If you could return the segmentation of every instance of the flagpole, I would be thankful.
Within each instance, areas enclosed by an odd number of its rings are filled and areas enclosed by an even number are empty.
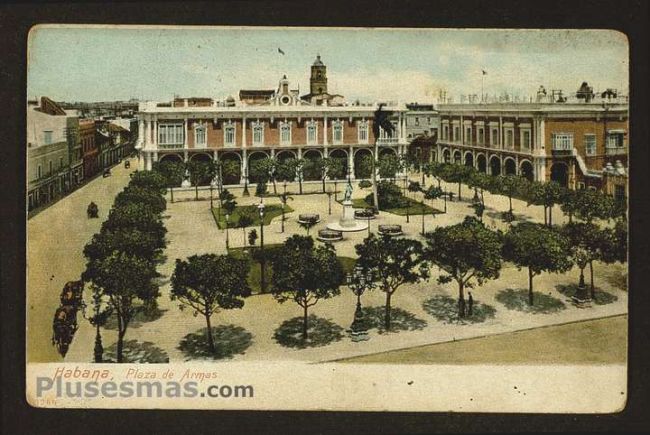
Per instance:
[[[484,79],[485,73],[484,75],[484,70],[482,70],[481,79],[481,103],[485,102],[484,101]]]

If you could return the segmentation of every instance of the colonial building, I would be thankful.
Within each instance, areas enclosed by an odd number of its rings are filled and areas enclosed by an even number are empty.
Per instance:
[[[81,161],[78,151],[78,118],[68,113],[48,97],[43,97],[38,100],[28,101],[26,123],[27,127],[28,209],[30,210],[48,203],[72,189],[75,184],[71,178],[71,163],[78,171],[77,160]],[[77,172],[76,177],[83,176]]]
[[[79,136],[82,148],[83,169],[85,178],[89,179],[99,172],[99,163],[98,158],[99,150],[95,138],[95,122],[91,119],[83,119],[79,121]]]
[[[524,103],[448,104],[438,106],[441,128],[439,138],[430,158],[437,161],[461,163],[491,174],[519,174],[531,180],[545,181],[552,180],[572,189],[591,187],[605,190],[604,179],[604,170],[607,166],[621,168],[627,167],[628,136],[628,99],[606,93],[600,96],[555,99]]]
[[[406,105],[408,111],[406,114],[406,135],[408,140],[411,141],[419,136],[430,137],[437,137],[440,125],[440,118],[438,112],[434,107],[433,104],[425,104],[411,103]]]
[[[375,142],[372,125],[377,104],[346,104],[341,96],[328,93],[325,68],[319,57],[311,68],[312,88],[310,94],[300,97],[297,89],[292,89],[286,76],[282,77],[275,91],[244,90],[239,93],[240,100],[211,101],[210,105],[188,104],[169,104],[153,102],[141,103],[139,109],[139,136],[136,148],[139,152],[141,168],[150,170],[155,162],[166,160],[186,162],[192,160],[231,160],[236,162],[240,172],[230,177],[230,183],[243,183],[247,181],[250,162],[267,157],[275,157],[281,160],[292,158],[316,159],[322,157],[343,158],[352,178],[356,176],[359,162],[363,155],[371,155]],[[391,138],[382,133],[377,142],[381,154],[386,153],[403,154],[407,146],[405,122],[406,106],[394,103],[383,108],[393,112],[396,131]]]

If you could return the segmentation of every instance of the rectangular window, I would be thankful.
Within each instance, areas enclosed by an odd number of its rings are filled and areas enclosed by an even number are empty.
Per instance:
[[[184,145],[184,125],[181,123],[177,124],[165,123],[163,124],[159,124],[158,129],[158,143],[161,145]]]
[[[477,134],[478,132],[478,139],[477,141],[479,145],[484,145],[484,130],[483,128],[479,128]]]
[[[291,143],[291,124],[289,123],[282,123],[280,129],[280,137],[281,145],[290,145]]]
[[[584,139],[585,151],[586,155],[591,156],[596,155],[596,135],[594,134],[586,134],[584,135]]]
[[[198,146],[206,146],[207,140],[207,131],[205,126],[197,126],[195,129],[195,145]]]
[[[368,122],[366,121],[362,121],[359,123],[358,130],[358,141],[361,143],[368,143]]]
[[[37,167],[37,179],[40,179],[42,176],[42,166],[39,164]]]
[[[45,145],[52,144],[53,142],[53,131],[44,131],[43,134],[43,140]]]
[[[514,146],[514,139],[513,130],[511,129],[507,129],[506,132],[506,147],[510,149],[512,149]]]
[[[472,144],[472,130],[469,126],[467,129],[466,127],[466,134],[464,139],[465,139],[464,143],[467,144]]]
[[[59,168],[63,168],[63,157],[59,157]]]
[[[529,130],[524,130],[522,131],[521,142],[521,149],[524,150],[529,150],[531,146],[531,134]]]
[[[343,127],[342,123],[338,122],[333,124],[333,143],[336,144],[341,144],[343,141]]]
[[[307,144],[312,145],[318,144],[317,143],[317,126],[316,122],[309,122],[307,126]]]
[[[264,143],[264,128],[262,123],[258,124],[253,126],[253,145],[263,145]]]
[[[419,118],[417,117],[415,117],[415,125],[418,126],[419,126]]]
[[[573,150],[573,135],[569,133],[552,133],[552,146],[554,150]]]
[[[52,174],[53,170],[53,163],[50,159],[49,164],[49,174]]]
[[[459,140],[460,132],[459,127],[456,127],[456,125],[453,129],[453,140],[454,142],[458,142]]]
[[[499,136],[498,129],[494,128],[491,133],[491,145],[494,146],[498,146],[499,142]]]
[[[233,146],[235,145],[236,137],[236,133],[235,126],[233,125],[226,125],[224,129],[224,144],[227,146]]]
[[[446,124],[443,129],[443,139],[445,140],[449,140],[449,128]]]
[[[624,133],[616,133],[608,132],[607,137],[607,148],[614,148],[623,147],[624,145]]]

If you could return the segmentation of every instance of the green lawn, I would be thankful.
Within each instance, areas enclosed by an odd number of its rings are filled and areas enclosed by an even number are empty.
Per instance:
[[[259,294],[261,291],[261,264],[251,258],[251,255],[249,250],[242,248],[233,248],[229,250],[229,254],[238,258],[243,258],[251,261],[251,267],[248,276],[248,282],[253,294]],[[338,258],[342,265],[345,273],[352,271],[356,262],[356,259],[348,257],[338,257]],[[267,287],[267,291],[269,290],[273,272],[269,261],[267,261],[265,265],[265,279]],[[272,250],[277,249],[283,245],[279,244],[265,244],[265,250]]]
[[[239,219],[242,213],[248,213],[254,218],[251,227],[260,225],[259,213],[258,212],[257,205],[249,205],[247,206],[237,206],[230,218],[229,228],[237,228],[239,223]],[[276,204],[265,205],[264,221],[264,225],[269,225],[272,220],[282,214],[281,206]],[[226,226],[225,213],[222,208],[219,215],[219,208],[213,208],[212,211],[215,221],[220,229],[225,229]],[[287,214],[294,211],[288,204],[285,208],[285,214]]]
[[[407,198],[409,205],[408,207],[394,208],[384,209],[380,210],[393,214],[403,216],[407,215],[407,209],[409,215],[420,215],[439,214],[444,213],[440,210],[429,206],[420,202],[409,198]],[[362,198],[357,198],[352,200],[353,208],[358,208],[363,209],[372,206]],[[342,199],[337,202],[341,203]]]

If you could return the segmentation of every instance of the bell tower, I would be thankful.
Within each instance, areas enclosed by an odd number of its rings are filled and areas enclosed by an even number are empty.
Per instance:
[[[310,93],[314,95],[328,94],[327,88],[327,84],[326,67],[321,60],[320,55],[318,55],[311,67],[310,88]]]

